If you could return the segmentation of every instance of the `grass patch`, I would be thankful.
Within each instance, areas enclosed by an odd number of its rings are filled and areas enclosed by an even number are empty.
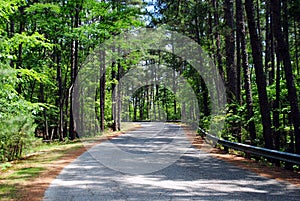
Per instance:
[[[47,171],[47,167],[54,161],[62,157],[67,152],[81,148],[83,146],[81,142],[65,144],[62,143],[44,144],[40,147],[36,147],[35,149],[38,153],[31,154],[28,156],[16,161],[10,162],[11,166],[5,163],[1,165],[2,169],[0,169],[0,200],[18,200],[19,196],[19,189],[24,185],[40,175],[43,171]]]
[[[4,200],[10,200],[16,197],[16,190],[14,186],[5,184],[0,184],[0,196],[1,200],[0,198],[1,201]]]
[[[25,167],[27,168],[23,168],[19,170],[18,170],[10,175],[9,176],[8,178],[10,179],[17,180],[25,181],[26,179],[33,178],[37,176],[38,176],[41,171],[46,169],[47,168],[39,167]]]

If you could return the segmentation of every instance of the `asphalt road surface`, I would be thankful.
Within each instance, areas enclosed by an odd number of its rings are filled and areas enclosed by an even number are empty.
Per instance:
[[[239,168],[220,160],[213,158],[208,154],[202,151],[187,145],[187,141],[184,136],[183,131],[179,126],[173,124],[155,123],[142,123],[142,127],[138,130],[129,132],[109,141],[104,142],[94,147],[80,156],[72,163],[64,168],[60,174],[51,184],[45,193],[44,201],[66,201],[73,200],[80,201],[97,200],[102,201],[111,200],[115,201],[172,200],[177,200],[181,201],[190,200],[254,200],[281,201],[300,200],[300,188],[293,185],[262,177],[249,171]]]

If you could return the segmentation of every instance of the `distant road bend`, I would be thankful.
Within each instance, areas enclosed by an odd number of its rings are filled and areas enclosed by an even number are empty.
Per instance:
[[[104,142],[94,147],[80,156],[63,170],[60,174],[51,184],[45,193],[44,198],[45,201],[92,201],[111,201],[176,200],[180,201],[199,200],[252,200],[283,201],[300,200],[300,188],[293,185],[262,177],[249,171],[239,168],[220,160],[213,158],[208,154],[200,150],[190,146],[185,150],[186,152],[163,167],[158,166],[168,160],[167,156],[171,156],[180,153],[181,146],[171,146],[177,140],[182,140],[182,146],[186,146],[185,141],[180,138],[184,136],[183,131],[178,125],[167,123],[149,123],[141,123],[141,128],[135,131],[128,132],[108,142]],[[122,160],[117,160],[121,153],[112,153],[111,143],[120,150],[138,158],[122,156]],[[158,151],[165,154],[156,156],[152,164],[148,158]],[[149,165],[135,165],[142,161],[147,162],[149,160]],[[153,167],[158,169],[157,171],[149,172]],[[171,144],[168,148],[163,148],[166,144]],[[108,168],[107,166],[121,168]],[[141,173],[148,170],[148,173]],[[103,164],[100,160],[104,160]]]

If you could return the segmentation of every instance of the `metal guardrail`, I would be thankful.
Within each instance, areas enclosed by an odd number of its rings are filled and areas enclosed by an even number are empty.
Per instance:
[[[231,142],[227,140],[217,138],[217,137],[210,134],[203,130],[204,129],[199,128],[200,132],[204,135],[209,139],[225,147],[231,148],[237,150],[256,155],[278,160],[295,164],[300,165],[300,155],[279,151],[263,148],[245,144],[233,142]]]

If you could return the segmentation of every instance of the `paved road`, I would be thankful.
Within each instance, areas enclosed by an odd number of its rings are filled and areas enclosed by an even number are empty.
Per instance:
[[[300,189],[292,185],[265,178],[251,172],[236,167],[220,160],[211,157],[206,153],[191,147],[186,149],[186,142],[183,138],[182,131],[179,126],[169,124],[155,123],[143,123],[141,129],[127,133],[109,142],[101,143],[79,157],[74,162],[67,166],[53,182],[45,193],[44,201],[62,201],[75,200],[79,201],[96,200],[104,201],[109,200],[131,201],[156,200],[177,200],[181,201],[188,200],[262,200],[279,201],[300,200]],[[164,153],[161,155],[155,155],[158,151]],[[128,153],[130,157],[121,153],[123,152]],[[112,148],[111,143],[119,149]],[[171,159],[171,155],[179,155]],[[159,171],[150,172],[155,168]],[[172,144],[166,148],[165,144]],[[181,155],[183,149],[185,153]],[[114,167],[122,166],[118,169]],[[180,140],[182,144],[178,143]],[[112,154],[108,152],[115,152]]]

